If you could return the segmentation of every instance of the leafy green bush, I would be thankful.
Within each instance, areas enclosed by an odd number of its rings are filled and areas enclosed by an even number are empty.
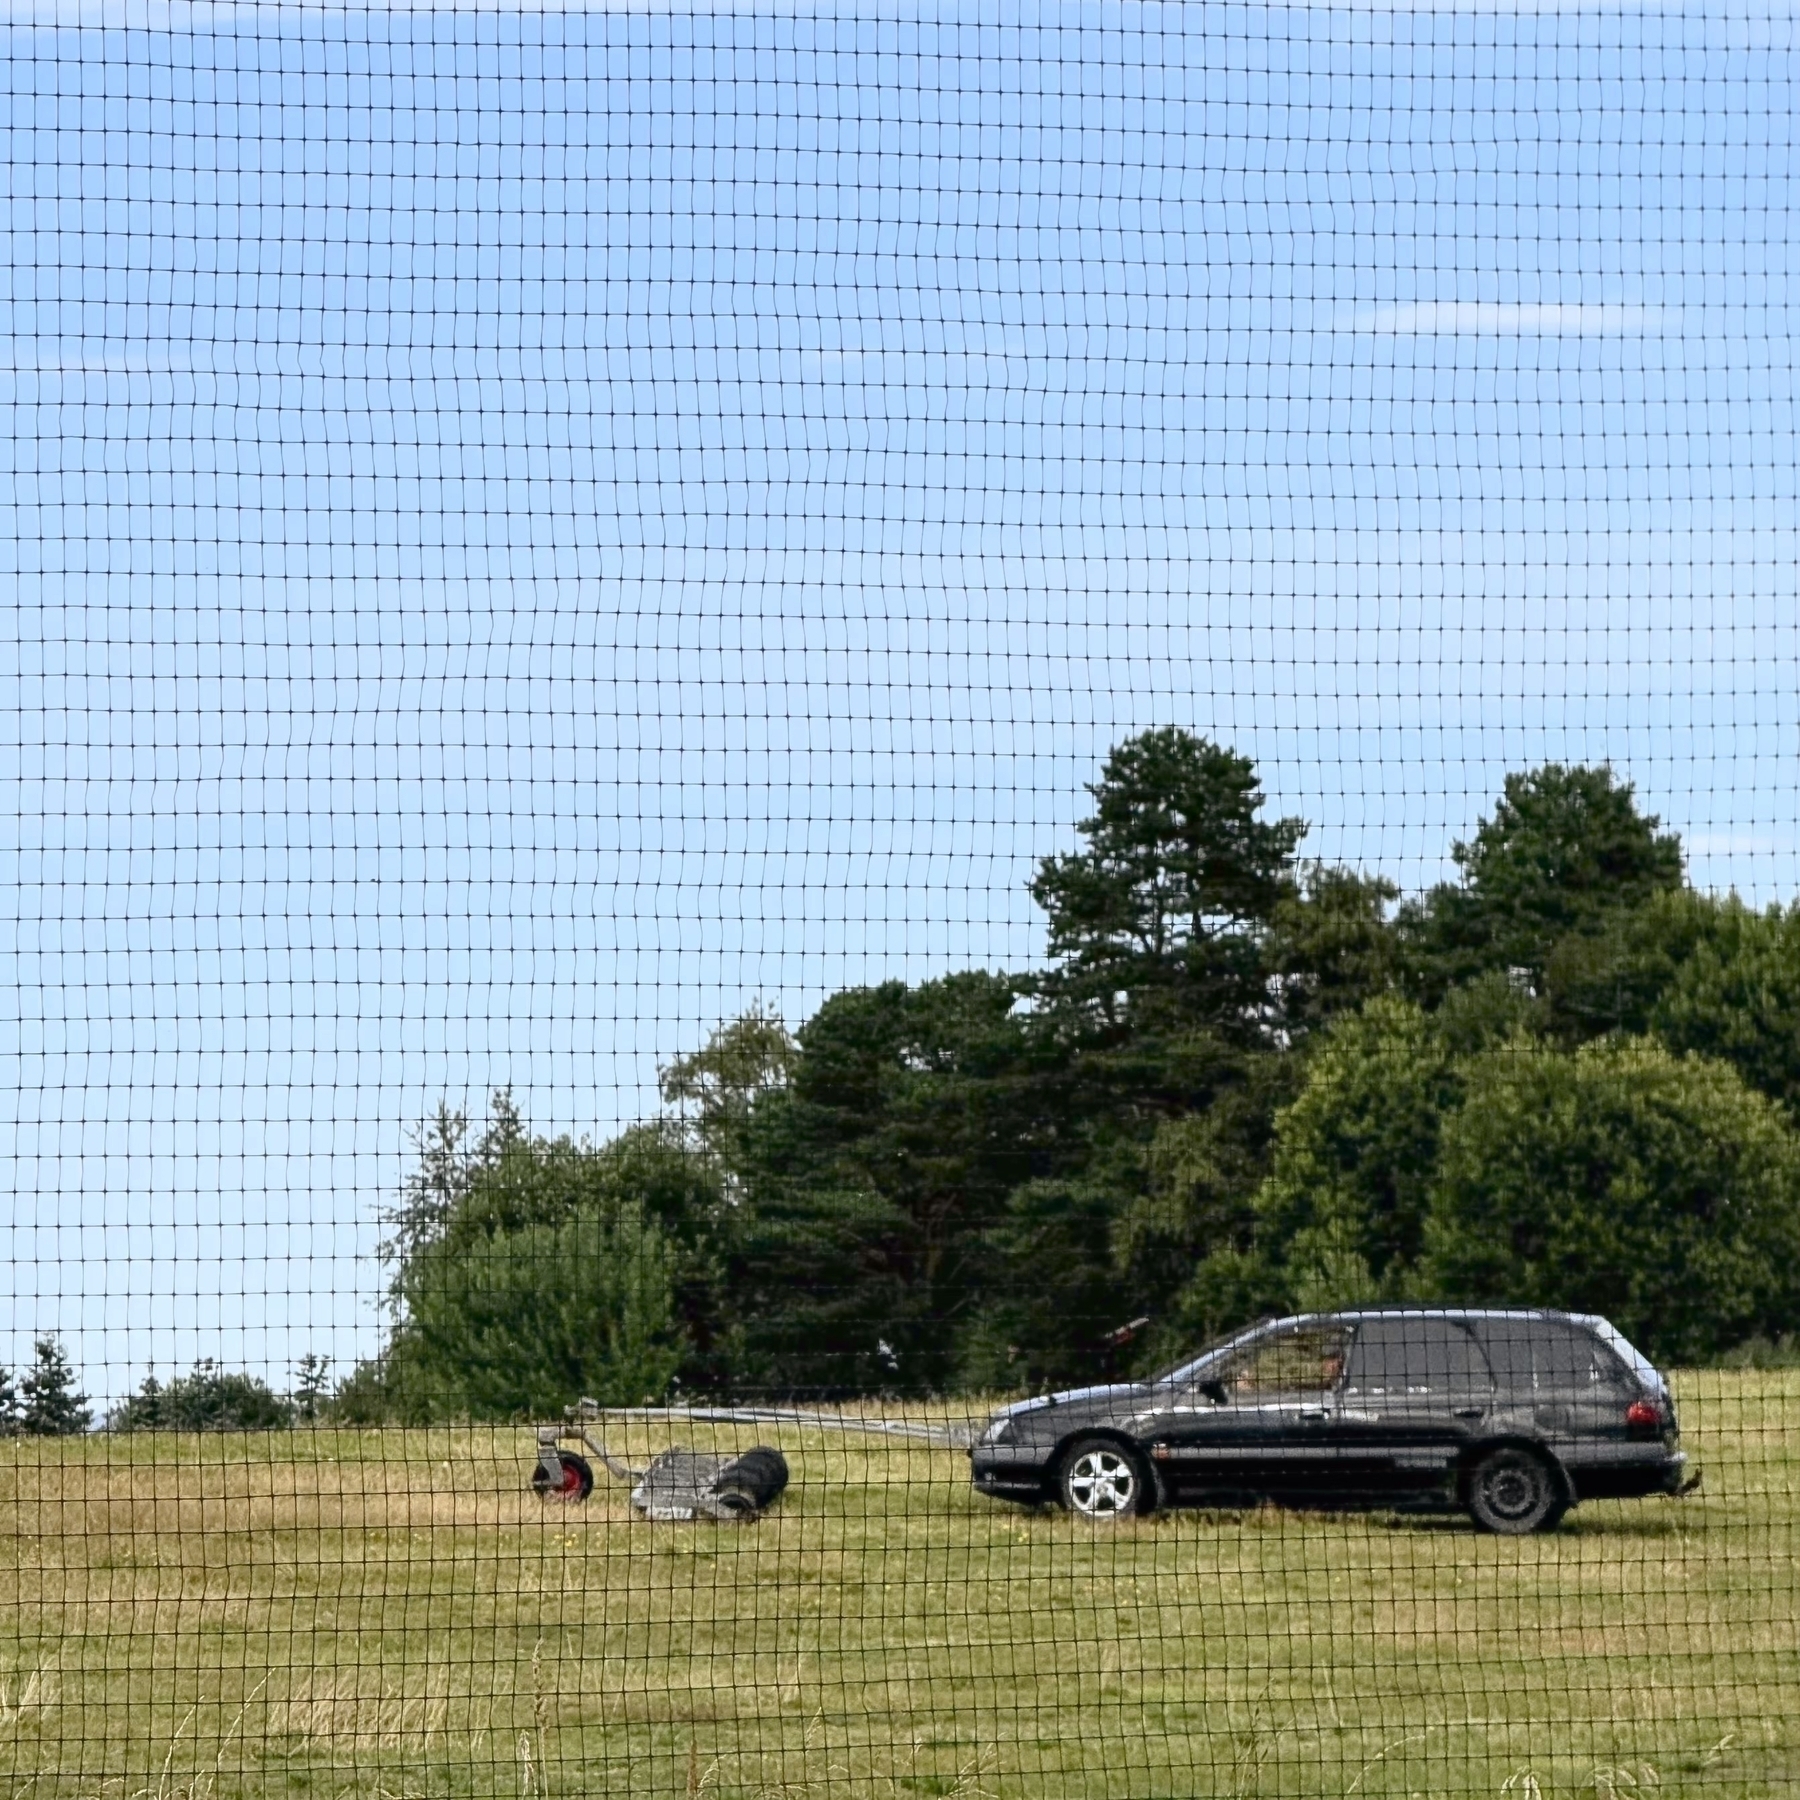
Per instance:
[[[1604,1037],[1573,1050],[1529,1030],[1530,1010],[1509,1009],[1478,983],[1457,992],[1436,1015],[1386,996],[1336,1025],[1311,1059],[1301,1095],[1278,1116],[1272,1172],[1257,1196],[1256,1264],[1276,1305],[1307,1308],[1404,1299],[1546,1305],[1603,1312],[1655,1353],[1674,1360],[1712,1359],[1748,1337],[1790,1330],[1800,1301],[1800,1139],[1787,1113],[1726,1063],[1674,1052],[1653,1037]],[[1223,1255],[1202,1266],[1187,1303],[1196,1315],[1234,1274],[1243,1289],[1241,1258]]]
[[[1658,1035],[1675,1050],[1691,1050],[1733,1064],[1751,1084],[1785,1104],[1800,1117],[1800,906],[1755,912],[1734,900],[1718,907],[1711,929],[1659,999],[1649,1022]]]
[[[633,1205],[623,1205],[609,1215],[581,1214],[557,1224],[541,1224],[469,1238],[455,1233],[418,1254],[406,1276],[406,1318],[397,1336],[398,1366],[388,1372],[403,1412],[428,1395],[427,1410],[436,1415],[495,1419],[554,1414],[583,1395],[607,1404],[640,1404],[662,1398],[680,1364],[684,1348],[673,1301],[674,1254],[668,1237]]]
[[[1752,1336],[1717,1358],[1717,1366],[1729,1369],[1766,1371],[1800,1369],[1800,1334],[1789,1332],[1770,1337],[1762,1334]]]
[[[190,1373],[163,1384],[153,1376],[147,1377],[136,1394],[126,1399],[108,1416],[108,1428],[115,1431],[258,1431],[284,1429],[293,1422],[293,1403],[272,1391],[264,1381],[246,1372],[222,1369],[213,1359],[202,1359]]]
[[[1285,1295],[1291,1304],[1324,1307],[1405,1295],[1421,1254],[1441,1131],[1461,1096],[1462,1072],[1432,1020],[1407,1001],[1384,996],[1336,1025],[1311,1062],[1304,1090],[1278,1121],[1273,1171],[1256,1198],[1259,1246],[1283,1268]]]
[[[1522,1041],[1500,1047],[1470,1064],[1463,1105],[1446,1121],[1417,1285],[1432,1297],[1547,1305],[1602,1312],[1651,1352],[1676,1361],[1702,1360],[1791,1316],[1800,1251],[1800,1144],[1781,1110],[1725,1064],[1675,1055],[1654,1039],[1602,1040],[1571,1055]]]

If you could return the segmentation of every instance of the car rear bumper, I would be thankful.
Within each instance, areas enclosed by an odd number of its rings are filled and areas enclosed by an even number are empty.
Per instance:
[[[1699,1473],[1684,1453],[1678,1451],[1636,1461],[1574,1467],[1568,1470],[1578,1499],[1629,1498],[1659,1494],[1676,1495],[1692,1491],[1699,1483]]]

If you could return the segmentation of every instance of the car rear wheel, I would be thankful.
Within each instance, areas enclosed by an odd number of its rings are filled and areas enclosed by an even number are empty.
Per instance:
[[[1489,1453],[1471,1471],[1468,1487],[1468,1508],[1481,1528],[1500,1535],[1523,1535],[1555,1528],[1567,1506],[1562,1483],[1543,1455],[1522,1447],[1505,1447]]]
[[[1076,1441],[1063,1461],[1059,1483],[1061,1497],[1068,1510],[1080,1516],[1102,1522],[1135,1516],[1149,1510],[1148,1481],[1138,1460],[1113,1439],[1091,1438]]]

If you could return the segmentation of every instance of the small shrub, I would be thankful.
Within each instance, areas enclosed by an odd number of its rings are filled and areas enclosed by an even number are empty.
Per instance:
[[[77,1436],[90,1428],[93,1419],[86,1402],[86,1396],[76,1391],[74,1370],[59,1340],[53,1336],[35,1340],[35,1362],[19,1382],[18,1430],[27,1436]]]
[[[1773,1336],[1758,1334],[1735,1346],[1718,1359],[1718,1366],[1730,1369],[1753,1370],[1782,1370],[1800,1368],[1800,1333],[1780,1333]]]
[[[284,1429],[293,1422],[294,1403],[273,1392],[264,1381],[246,1372],[222,1370],[212,1359],[203,1359],[188,1376],[175,1378],[165,1386],[152,1376],[146,1378],[138,1393],[124,1401],[108,1418],[109,1429],[126,1432],[150,1430],[187,1431]]]

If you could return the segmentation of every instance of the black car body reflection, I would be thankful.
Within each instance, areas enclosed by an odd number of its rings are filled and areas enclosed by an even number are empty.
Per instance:
[[[1259,1325],[1151,1381],[1064,1392],[995,1413],[971,1453],[975,1487],[987,1495],[1030,1503],[1056,1501],[1094,1520],[1122,1518],[1170,1505],[1245,1505],[1267,1500],[1294,1506],[1464,1508],[1485,1528],[1510,1534],[1553,1528],[1569,1507],[1587,1498],[1685,1493],[1696,1481],[1681,1450],[1674,1404],[1664,1377],[1604,1319],[1551,1311],[1411,1308],[1304,1315]]]

